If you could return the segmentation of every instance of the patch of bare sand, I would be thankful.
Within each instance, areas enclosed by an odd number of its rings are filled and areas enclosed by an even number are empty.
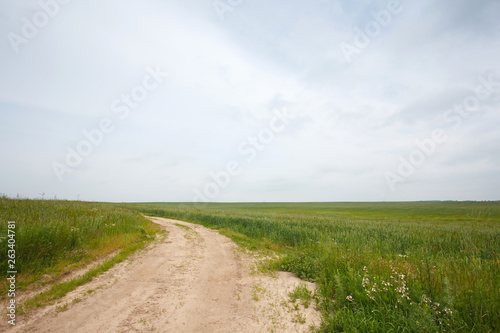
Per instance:
[[[288,293],[304,282],[289,273],[279,272],[271,275],[251,273],[257,259],[240,251],[231,240],[217,232],[195,224],[160,218],[150,218],[168,231],[168,236],[160,242],[122,262],[87,284],[66,295],[60,302],[19,318],[17,326],[8,328],[9,332],[200,332],[308,332],[311,325],[318,325],[321,319],[312,302],[309,308],[289,300]],[[315,284],[305,283],[311,291]]]

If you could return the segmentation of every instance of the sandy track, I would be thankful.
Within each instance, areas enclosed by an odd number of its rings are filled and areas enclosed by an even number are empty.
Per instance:
[[[161,242],[111,269],[91,282],[69,294],[57,305],[49,306],[24,318],[19,318],[18,325],[10,331],[31,332],[214,332],[301,332],[309,330],[309,325],[319,323],[319,317],[312,304],[308,309],[292,304],[287,296],[290,291],[302,281],[287,273],[279,272],[275,278],[265,275],[251,274],[251,268],[255,263],[255,259],[239,251],[237,247],[231,240],[215,231],[191,223],[152,217],[153,221],[163,226],[168,232],[168,236]],[[313,289],[313,284],[307,284],[308,288]]]

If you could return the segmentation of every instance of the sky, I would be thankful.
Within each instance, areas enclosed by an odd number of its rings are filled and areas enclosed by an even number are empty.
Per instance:
[[[69,0],[2,0],[0,10],[0,193],[13,197],[122,202],[225,202],[479,200],[500,200],[500,2],[495,0],[418,1],[280,0],[148,0]]]

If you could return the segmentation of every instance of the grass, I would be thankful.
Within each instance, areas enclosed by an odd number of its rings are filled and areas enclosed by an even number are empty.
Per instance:
[[[252,298],[253,300],[258,301],[260,300],[260,296],[264,294],[266,291],[266,289],[259,284],[255,284],[252,288]]]
[[[425,332],[491,332],[500,331],[500,202],[411,202],[407,203],[298,203],[234,204],[208,204],[202,209],[193,205],[152,203],[122,205],[147,214],[199,223],[208,227],[221,229],[241,245],[251,248],[266,247],[284,254],[274,267],[293,272],[302,278],[318,283],[317,295],[323,318],[320,330],[326,332]]]
[[[7,247],[8,243],[7,232],[8,221],[15,221],[16,258],[15,267],[18,273],[16,282],[18,291],[26,290],[37,281],[54,282],[66,272],[107,254],[120,250],[117,255],[78,278],[68,282],[55,284],[47,291],[37,296],[26,304],[25,309],[44,304],[58,298],[124,259],[129,255],[155,238],[155,234],[162,229],[138,213],[109,204],[52,200],[11,199],[4,196],[0,198],[0,259],[0,272],[7,273]],[[5,298],[7,289],[6,278],[0,281],[0,296]]]
[[[132,243],[121,250],[119,254],[74,279],[67,282],[57,283],[55,284],[48,290],[38,294],[25,302],[20,309],[20,313],[28,313],[31,309],[53,303],[55,301],[65,296],[66,294],[80,286],[92,280],[92,278],[108,270],[116,264],[121,262],[127,258],[131,254],[144,247],[147,243],[144,241]]]
[[[192,228],[189,227],[178,223],[175,223],[173,224],[184,229],[188,231],[193,231]]]
[[[498,203],[469,201],[464,202],[450,201],[423,201],[419,202],[374,202],[370,203],[358,202],[312,203],[241,203],[227,204],[211,203],[207,207],[214,210],[218,208],[229,211],[257,210],[261,212],[282,213],[289,213],[307,215],[335,217],[378,218],[382,219],[387,218],[451,221],[455,222],[476,220],[487,221],[500,221],[500,208]],[[190,204],[176,204],[160,203],[160,205],[169,205],[173,207],[190,207]]]
[[[294,303],[298,300],[301,300],[302,303],[305,308],[308,308],[313,298],[312,293],[307,287],[305,284],[300,284],[302,285],[297,286],[293,291],[289,293],[290,300]]]
[[[304,279],[317,282],[318,288],[314,295],[322,312],[321,331],[326,332],[431,332],[500,332],[500,202],[421,202],[399,203],[320,203],[208,204],[203,209],[187,204],[113,204],[48,200],[28,200],[0,197],[0,249],[0,271],[7,272],[8,221],[15,221],[17,289],[22,291],[48,275],[53,283],[67,271],[110,253],[117,252],[115,256],[71,281],[57,283],[24,304],[23,311],[52,302],[116,264],[154,239],[159,227],[143,217],[140,213],[195,222],[219,230],[243,247],[266,252],[278,252],[280,259],[269,266],[292,272]],[[289,297],[309,304],[311,294],[298,287]],[[0,297],[6,297],[6,279],[0,281]],[[255,297],[259,298],[259,290],[255,289]]]

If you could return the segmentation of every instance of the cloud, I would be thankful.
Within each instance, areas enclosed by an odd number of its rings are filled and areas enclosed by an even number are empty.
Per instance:
[[[498,14],[500,4],[493,0],[446,2],[422,1],[402,1],[402,10],[347,63],[339,45],[353,42],[357,29],[364,30],[374,19],[373,13],[386,9],[388,1],[244,1],[221,19],[210,1],[168,2],[93,1],[67,3],[41,30],[15,53],[7,37],[0,40],[0,152],[7,162],[0,166],[0,186],[5,194],[34,196],[43,191],[49,196],[114,201],[192,201],[194,190],[210,180],[209,172],[223,169],[230,160],[245,161],[237,147],[267,127],[276,110],[286,109],[297,115],[252,162],[242,165],[243,170],[214,201],[283,201],[473,199],[498,199],[498,176],[500,155],[497,148],[500,92],[481,102],[480,110],[461,120],[457,128],[443,117],[444,112],[471,94],[482,76],[500,72],[498,61],[500,46]],[[415,142],[429,137],[435,128],[445,129],[448,140],[393,192],[389,192],[383,173],[397,169],[398,156],[407,156],[418,147]],[[68,146],[74,148],[85,138],[83,131],[97,128],[104,117],[113,121],[114,129],[92,153],[60,183],[51,168],[51,162],[65,160]],[[157,66],[169,76],[122,120],[113,109],[113,102],[142,83],[148,67]],[[30,19],[41,8],[37,0],[4,3],[0,4],[0,35],[22,33],[23,17]]]

